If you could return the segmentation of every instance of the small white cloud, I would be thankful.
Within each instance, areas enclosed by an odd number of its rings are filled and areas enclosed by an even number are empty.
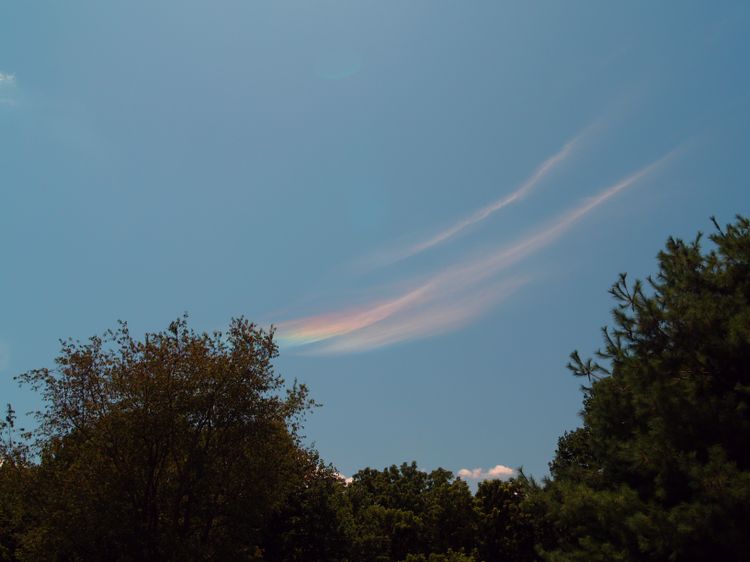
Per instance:
[[[11,85],[15,83],[15,75],[13,74],[9,74],[0,72],[0,86],[3,85]]]
[[[489,477],[494,479],[499,478],[510,477],[514,475],[515,471],[507,466],[501,465],[497,465],[490,469],[487,473]]]
[[[467,479],[479,479],[483,470],[479,468],[473,469],[469,469],[463,468],[458,471],[457,475],[462,478]]]
[[[336,471],[336,475],[339,479],[343,480],[346,485],[348,485],[352,483],[353,482],[353,478],[351,477],[347,477],[344,475]]]
[[[474,480],[478,481],[483,480],[493,480],[498,479],[502,480],[512,478],[515,474],[515,470],[506,466],[499,464],[486,470],[479,468],[470,469],[464,468],[460,469],[457,473],[457,476],[466,480]]]

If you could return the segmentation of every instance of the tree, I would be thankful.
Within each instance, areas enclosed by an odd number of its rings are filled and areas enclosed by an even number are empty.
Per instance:
[[[450,555],[458,558],[461,552],[471,552],[475,547],[477,531],[477,517],[471,492],[466,482],[459,478],[455,478],[450,471],[438,468],[430,473],[426,495],[427,499],[427,509],[425,518],[429,532],[428,541],[430,545],[430,552],[440,555],[444,553],[453,553]]]
[[[704,253],[700,234],[690,243],[670,238],[658,258],[658,275],[630,283],[624,273],[610,291],[617,303],[613,311],[614,328],[604,328],[604,349],[598,352],[598,363],[572,354],[571,370],[586,380],[584,391],[583,428],[563,437],[551,467],[554,479],[545,493],[549,516],[556,528],[557,542],[546,547],[548,560],[745,560],[750,546],[750,374],[750,221],[739,216],[736,222],[710,236],[714,248]]]
[[[574,430],[565,432],[559,439],[555,458],[549,463],[550,473],[553,479],[584,480],[593,480],[598,478],[599,471],[591,449],[591,433],[589,427],[582,427]]]
[[[386,468],[381,471],[369,468],[361,470],[354,475],[352,483],[345,488],[351,504],[355,527],[352,559],[357,560],[402,560],[422,556],[441,555],[450,551],[455,558],[472,548],[475,540],[475,514],[473,510],[471,493],[465,482],[455,478],[451,472],[439,468],[429,473],[418,469],[416,462]]]
[[[488,562],[524,562],[537,559],[534,547],[534,524],[531,513],[527,508],[525,499],[534,484],[522,474],[509,481],[492,480],[480,482],[475,497],[475,502],[479,523],[477,538],[478,553],[481,560]]]
[[[21,538],[27,524],[27,512],[25,508],[24,494],[31,472],[27,458],[27,451],[22,441],[16,440],[16,413],[9,403],[6,408],[6,414],[4,419],[0,419],[0,561],[13,560],[19,547]]]
[[[54,370],[41,369],[22,374],[19,380],[41,391],[45,403],[35,441],[38,458],[28,498],[33,523],[23,537],[18,557],[27,559],[88,560],[138,560],[259,559],[262,527],[310,469],[309,452],[301,447],[298,433],[303,413],[312,405],[304,385],[286,388],[271,364],[278,351],[271,334],[242,319],[233,320],[227,333],[199,334],[190,329],[185,318],[173,322],[166,331],[148,334],[140,341],[133,338],[124,322],[118,329],[84,343],[64,341]]]
[[[269,562],[277,561],[282,562],[304,561],[336,562],[350,559],[354,532],[351,505],[346,494],[344,481],[330,466],[326,466],[318,458],[310,458],[312,465],[310,470],[305,471],[306,476],[287,497],[283,506],[269,521],[265,528],[265,535],[263,545],[263,559]]]

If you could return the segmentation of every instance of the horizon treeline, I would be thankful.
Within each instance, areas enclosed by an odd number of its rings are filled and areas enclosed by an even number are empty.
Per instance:
[[[623,273],[612,287],[612,325],[602,329],[603,346],[591,360],[572,352],[567,368],[582,381],[582,426],[561,435],[548,477],[538,482],[520,472],[512,479],[480,481],[475,493],[449,470],[421,471],[414,461],[383,469],[363,468],[347,482],[300,437],[305,415],[315,404],[306,385],[286,383],[272,368],[278,351],[272,334],[241,318],[233,320],[225,333],[196,333],[182,317],[163,330],[135,340],[125,324],[85,342],[64,341],[54,368],[33,370],[16,377],[39,393],[43,404],[34,431],[20,429],[10,404],[0,425],[0,560],[106,561],[199,560],[478,562],[547,560],[554,562],[747,560],[750,549],[750,303],[750,220],[740,217],[723,228],[715,221],[707,250],[699,233],[691,242],[670,238],[659,255],[655,275],[631,282]]]

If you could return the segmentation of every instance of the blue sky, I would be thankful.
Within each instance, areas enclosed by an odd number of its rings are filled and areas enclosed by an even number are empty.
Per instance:
[[[307,422],[307,437],[344,473],[416,459],[424,468],[489,469],[500,464],[543,476],[560,433],[579,424],[580,384],[564,368],[570,350],[595,351],[611,305],[607,289],[622,270],[639,277],[655,271],[655,255],[669,235],[692,237],[696,230],[710,230],[711,214],[723,222],[748,211],[748,198],[750,10],[745,2],[395,2],[181,2],[6,2],[0,10],[0,231],[2,254],[0,337],[0,399],[23,411],[39,405],[36,397],[11,381],[19,371],[52,364],[61,337],[86,338],[126,319],[136,333],[159,330],[187,310],[197,329],[214,330],[239,315],[281,328],[280,373],[307,383],[322,406]]]

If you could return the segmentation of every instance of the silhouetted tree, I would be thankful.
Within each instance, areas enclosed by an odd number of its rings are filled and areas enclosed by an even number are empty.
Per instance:
[[[586,380],[582,429],[563,437],[551,467],[554,478],[545,495],[549,519],[554,525],[558,543],[547,547],[548,560],[706,560],[745,561],[750,551],[750,392],[750,221],[740,218],[710,237],[714,248],[703,253],[700,234],[692,243],[670,238],[660,256],[657,276],[630,284],[624,274],[610,291],[617,304],[613,311],[614,328],[604,330],[605,348],[598,353],[600,363],[583,360],[574,352],[570,368]]]

